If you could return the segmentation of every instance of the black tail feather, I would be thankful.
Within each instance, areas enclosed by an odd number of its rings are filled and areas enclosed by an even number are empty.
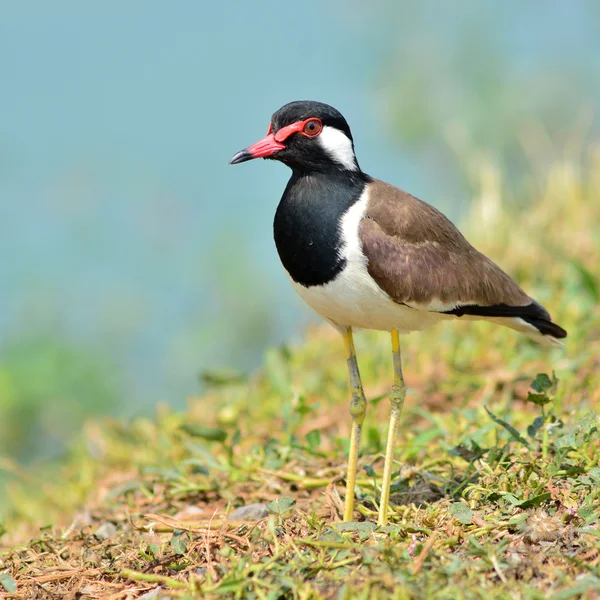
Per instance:
[[[567,331],[550,320],[536,317],[527,316],[525,317],[519,317],[524,321],[533,326],[541,333],[558,339],[567,338]]]
[[[448,311],[444,311],[444,314],[450,314],[459,317],[467,315],[486,317],[496,317],[519,318],[536,328],[543,335],[547,335],[559,339],[567,337],[567,332],[557,324],[553,323],[549,314],[544,307],[534,300],[530,304],[523,306],[515,306],[500,304],[490,306],[470,305],[460,306]]]

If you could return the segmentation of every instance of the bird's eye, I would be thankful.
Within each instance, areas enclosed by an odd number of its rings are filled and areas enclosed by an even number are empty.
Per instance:
[[[315,137],[321,133],[322,129],[322,122],[318,119],[309,119],[304,125],[303,130],[303,134],[309,137]]]

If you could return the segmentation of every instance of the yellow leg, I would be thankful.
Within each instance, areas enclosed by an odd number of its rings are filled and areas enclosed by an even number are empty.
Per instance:
[[[352,417],[352,425],[348,466],[346,492],[343,521],[349,521],[353,519],[354,498],[358,455],[362,426],[366,411],[366,400],[362,386],[356,356],[351,328],[347,327],[342,332],[345,346],[351,392],[350,413]]]
[[[397,330],[392,330],[392,347],[394,371],[394,384],[392,388],[391,399],[391,413],[385,457],[384,471],[381,492],[380,508],[379,512],[378,523],[381,527],[387,525],[390,490],[394,451],[399,421],[406,393],[406,389],[402,372],[400,347],[399,334]]]

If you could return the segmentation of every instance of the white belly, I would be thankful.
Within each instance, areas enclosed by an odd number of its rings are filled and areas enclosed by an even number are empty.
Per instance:
[[[293,287],[311,308],[334,325],[388,331],[395,329],[405,333],[426,328],[441,320],[443,315],[410,308],[393,302],[386,294],[381,291],[367,273],[365,277],[355,265],[348,265],[333,281],[322,286],[304,287],[292,281]]]
[[[323,317],[336,325],[388,331],[395,329],[404,332],[424,329],[444,319],[445,315],[416,308],[410,308],[396,303],[385,293],[379,287],[369,274],[367,268],[367,260],[363,253],[358,233],[359,224],[365,212],[368,198],[365,192],[362,198],[349,209],[342,221],[342,233],[343,245],[339,252],[346,260],[346,267],[333,281],[320,286],[305,287],[291,280],[293,287],[308,305]]]

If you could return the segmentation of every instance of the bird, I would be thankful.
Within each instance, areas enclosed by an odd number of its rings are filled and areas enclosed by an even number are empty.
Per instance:
[[[350,386],[349,412],[352,420],[343,517],[344,522],[353,520],[357,463],[362,428],[367,408],[354,345],[353,329],[390,331],[394,380],[390,395],[391,409],[377,522],[382,527],[388,523],[391,478],[397,433],[406,391],[401,361],[400,334],[423,330],[443,320],[482,319],[509,327],[546,346],[559,346],[568,333],[553,321],[547,310],[530,296],[494,262],[472,246],[450,220],[434,207],[397,187],[374,178],[362,171],[356,157],[352,133],[344,116],[332,106],[316,101],[293,101],[283,106],[272,115],[266,136],[233,156],[229,164],[236,164],[259,158],[278,161],[289,167],[292,172],[275,213],[273,231],[279,258],[294,289],[311,308],[340,332],[344,342]]]

